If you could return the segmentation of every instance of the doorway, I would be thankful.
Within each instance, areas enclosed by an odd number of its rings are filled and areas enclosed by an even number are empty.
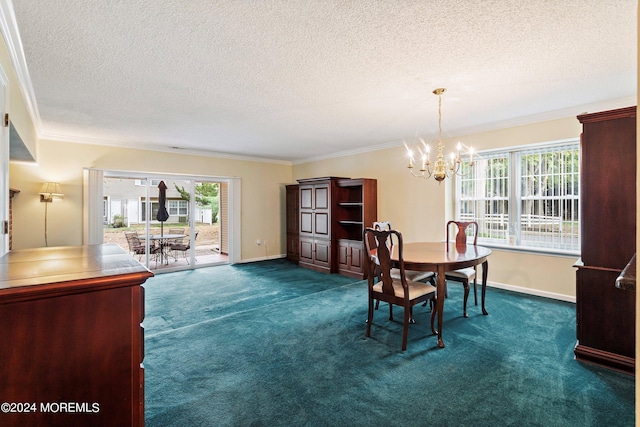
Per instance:
[[[103,243],[115,243],[130,253],[154,272],[175,271],[229,263],[230,248],[229,233],[231,216],[229,210],[229,180],[222,178],[128,173],[111,171],[104,171],[102,186],[102,203]],[[159,191],[160,181],[166,186],[165,207],[169,217],[164,221],[158,221],[157,214],[160,206]]]

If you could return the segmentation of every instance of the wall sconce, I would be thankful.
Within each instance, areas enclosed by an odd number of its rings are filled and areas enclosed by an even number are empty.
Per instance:
[[[44,221],[45,231],[45,246],[48,246],[47,227],[48,217],[47,219],[48,204],[53,202],[55,200],[61,200],[64,195],[61,191],[60,184],[52,182],[48,182],[43,184],[39,193],[40,197],[40,201],[45,203],[45,217]]]

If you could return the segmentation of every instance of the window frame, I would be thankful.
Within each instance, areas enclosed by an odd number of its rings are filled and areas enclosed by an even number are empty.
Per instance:
[[[565,140],[531,144],[481,151],[474,155],[476,162],[496,158],[506,158],[508,162],[507,175],[508,188],[507,213],[508,223],[500,238],[486,232],[492,231],[481,224],[478,239],[478,244],[502,249],[549,254],[580,256],[580,223],[581,219],[580,208],[580,141],[578,137]],[[523,238],[521,233],[523,220],[522,211],[523,198],[522,193],[523,180],[521,163],[524,156],[560,151],[564,148],[569,148],[569,151],[577,150],[576,158],[572,158],[572,168],[570,172],[557,172],[561,177],[570,176],[571,182],[562,182],[573,187],[569,193],[546,195],[539,194],[535,197],[527,197],[535,202],[556,201],[554,208],[561,210],[566,207],[571,216],[572,221],[564,220],[564,210],[558,222],[554,219],[549,226],[551,230],[534,229],[533,233],[539,233],[542,243],[536,244],[530,239]],[[454,217],[458,220],[470,220],[467,209],[467,215],[460,211],[470,202],[474,203],[474,197],[463,198],[462,191],[463,182],[470,182],[464,176],[456,176],[454,188]],[[468,170],[468,158],[463,159],[462,171]],[[543,224],[551,219],[540,218],[538,223]],[[499,197],[483,199],[489,201],[498,201]],[[567,233],[563,231],[566,227],[571,227]],[[563,164],[561,160],[553,165]],[[482,200],[475,197],[475,203]],[[471,173],[478,174],[475,168]],[[475,183],[479,182],[476,176]],[[560,236],[558,242],[556,235]],[[478,210],[477,205],[474,212]]]
[[[189,211],[188,206],[189,204],[187,200],[181,199],[168,199],[167,204],[168,211],[170,216],[189,216]]]

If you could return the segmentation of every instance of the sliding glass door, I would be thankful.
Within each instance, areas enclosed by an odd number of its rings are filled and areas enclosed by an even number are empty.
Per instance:
[[[104,171],[102,208],[103,230],[103,242],[117,244],[129,252],[153,271],[173,271],[229,262],[229,184],[225,179],[181,176],[143,175],[131,173]],[[162,206],[163,201],[166,215],[157,216]],[[166,187],[161,198],[161,185]]]

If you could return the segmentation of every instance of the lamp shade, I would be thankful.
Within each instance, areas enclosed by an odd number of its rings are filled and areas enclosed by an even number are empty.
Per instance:
[[[62,199],[64,195],[61,190],[59,183],[49,182],[45,182],[42,186],[39,193],[42,196],[41,199],[46,199],[51,202],[53,199]]]

